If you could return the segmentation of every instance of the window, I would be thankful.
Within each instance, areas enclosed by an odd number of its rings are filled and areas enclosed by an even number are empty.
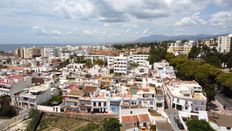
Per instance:
[[[106,106],[106,102],[104,102],[104,106]]]
[[[143,126],[146,127],[147,125],[147,123],[143,123]]]
[[[133,111],[130,111],[130,114],[133,114]]]
[[[157,102],[156,107],[162,107],[162,103],[158,103]]]
[[[100,103],[99,101],[98,106],[101,106],[101,102]]]
[[[153,105],[153,101],[150,101],[150,105]]]
[[[96,102],[93,102],[93,106],[96,106]]]

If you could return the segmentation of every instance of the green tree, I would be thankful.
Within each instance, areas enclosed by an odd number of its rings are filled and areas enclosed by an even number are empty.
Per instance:
[[[0,110],[0,117],[11,117],[16,116],[17,113],[15,107],[11,106],[3,106],[5,107],[1,107]]]
[[[207,57],[206,62],[210,64],[216,66],[214,67],[219,67],[220,69],[222,62],[219,57],[220,56],[215,55],[217,54],[213,54],[208,56]]]
[[[204,87],[204,92],[206,92],[207,96],[206,94],[207,100],[208,101],[206,102],[211,103],[211,101],[215,100],[216,93],[215,89],[215,85],[209,85],[209,84]]]
[[[105,131],[120,131],[120,124],[118,119],[114,118],[107,118],[109,119],[105,119],[104,122],[103,126],[104,130]]]
[[[232,56],[230,56],[229,58],[228,56],[227,62],[227,66],[228,68],[232,68]]]
[[[85,62],[86,66],[89,68],[91,68],[93,65],[91,59],[87,59]]]
[[[198,54],[199,56],[200,50],[198,47],[194,46],[193,46],[190,51],[188,55],[189,60],[190,59],[194,59],[197,58]]]
[[[11,99],[10,96],[6,95],[2,96],[0,98],[0,107],[9,106],[10,106]]]
[[[97,65],[103,66],[104,65],[104,61],[101,59],[97,59],[93,61],[95,62],[92,64]]]
[[[194,120],[188,120],[186,123],[187,126],[189,131],[214,131],[214,130],[209,124],[209,123],[204,120],[198,120],[192,119]]]
[[[163,59],[165,59],[166,53],[167,55],[166,48],[151,48],[149,52],[149,58],[148,59],[151,65],[152,64],[155,62],[158,62],[162,60]]]
[[[130,63],[130,68],[133,69],[139,66],[139,64],[135,62],[131,62],[133,63]]]
[[[11,106],[10,104],[11,100],[10,96],[4,95],[6,96],[1,96],[0,99],[0,117],[12,117],[16,115],[17,113],[15,107]]]

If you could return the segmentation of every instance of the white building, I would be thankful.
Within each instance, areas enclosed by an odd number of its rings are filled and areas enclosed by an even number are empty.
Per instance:
[[[118,57],[114,57],[114,73],[118,73],[127,74],[128,72],[128,58],[123,56],[121,53]]]
[[[226,53],[230,52],[230,51],[232,47],[232,34],[228,34],[230,35],[223,36],[219,36],[218,39],[218,43],[217,48],[218,52],[222,53]]]
[[[100,59],[104,61],[105,61],[106,57],[105,55],[85,55],[85,57],[84,55],[85,59],[89,59],[93,62],[95,60]]]
[[[107,58],[107,63],[108,67],[112,67],[114,64],[114,57],[116,56],[106,56]]]
[[[19,93],[20,92],[24,89],[30,87],[32,84],[32,79],[31,81],[32,77],[31,76],[15,75],[11,75],[4,78],[5,79],[0,79],[0,96],[5,95],[9,95],[11,98],[12,104],[14,104],[14,98],[15,94]]]
[[[26,89],[22,92],[15,96],[16,104],[21,107],[31,108],[35,108],[36,110],[37,106],[37,105],[41,104],[47,101],[52,98],[52,96],[50,84],[46,83],[47,84],[44,84],[36,86],[31,87]]]
[[[142,65],[147,64],[149,55],[147,54],[132,54],[134,55],[130,55],[128,58],[130,62],[134,62],[140,64],[144,64]]]
[[[176,80],[174,81],[170,81],[169,84],[168,84],[164,86],[164,90],[167,97],[166,98],[167,103],[169,107],[177,109],[177,110],[191,112],[205,111],[206,109],[207,98],[203,95],[202,91],[202,87],[195,81],[186,81]]]
[[[128,128],[125,130],[130,131],[138,131],[140,129],[148,129],[151,123],[150,114],[149,116],[148,108],[130,108],[128,109],[120,109],[119,120],[122,125],[122,126]]]
[[[162,62],[155,62],[153,65],[155,74],[153,75],[156,75],[162,79],[163,80],[164,78],[175,79],[176,79],[176,77],[173,66],[170,66],[168,62],[165,60],[160,61]]]
[[[159,90],[157,89],[156,91],[154,87],[149,87],[149,89],[147,90],[138,90],[136,98],[137,98],[138,102],[138,104],[144,106],[142,107],[146,107],[150,109],[157,110],[163,110],[164,108],[164,97],[163,93],[161,89]]]

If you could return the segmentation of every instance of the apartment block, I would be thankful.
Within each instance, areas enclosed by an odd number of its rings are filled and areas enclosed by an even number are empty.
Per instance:
[[[37,105],[42,104],[52,98],[52,96],[50,84],[46,83],[47,84],[42,84],[37,86],[33,86],[24,90],[16,95],[15,97],[16,103],[17,106],[27,108],[35,108],[36,110],[37,106]]]
[[[219,36],[218,38],[218,42],[216,43],[218,43],[217,48],[218,52],[223,53],[227,53],[231,51],[232,47],[232,34],[228,34],[230,35],[223,36]]]
[[[190,51],[192,47],[194,42],[192,41],[186,42],[178,41],[174,42],[176,43],[170,43],[172,44],[168,47],[167,52],[172,53],[175,55],[188,55],[188,54]]]
[[[127,74],[128,72],[128,58],[123,56],[123,54],[121,54],[117,57],[114,57],[114,73],[118,73]]]

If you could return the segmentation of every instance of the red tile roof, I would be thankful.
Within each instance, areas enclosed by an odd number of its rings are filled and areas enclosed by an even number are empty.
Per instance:
[[[3,80],[0,80],[0,85],[4,85],[11,84]]]
[[[10,75],[5,78],[9,79],[22,79],[26,76],[22,75]]]
[[[86,86],[83,90],[84,93],[91,93],[96,91],[97,89],[97,87],[93,86]]]
[[[10,67],[9,68],[9,69],[14,70],[24,70],[24,67],[16,66],[12,66]]]
[[[131,115],[129,116],[124,116],[120,117],[122,118],[122,123],[134,123],[139,122],[138,116],[136,115]]]
[[[148,114],[139,114],[138,117],[140,122],[146,122],[150,121]]]

